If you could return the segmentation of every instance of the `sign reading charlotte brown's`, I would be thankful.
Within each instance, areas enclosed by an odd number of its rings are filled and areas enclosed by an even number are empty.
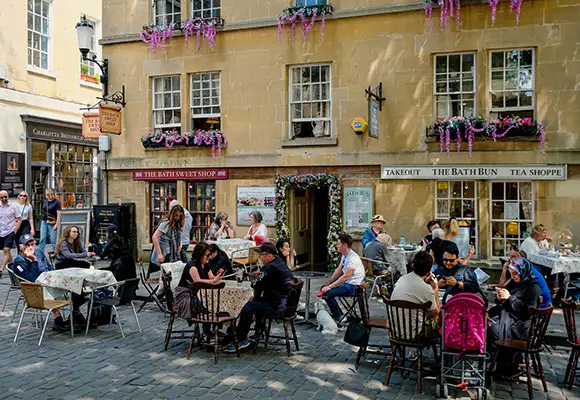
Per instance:
[[[227,180],[229,177],[229,173],[228,169],[162,169],[158,170],[133,170],[133,180],[138,181],[153,181],[176,180]]]
[[[100,126],[99,119],[100,117],[98,113],[84,113],[82,120],[82,136],[85,137],[93,138],[101,136]]]
[[[461,180],[465,179],[480,180],[567,180],[567,165],[470,165],[457,165],[403,165],[393,166],[383,165],[381,168],[381,179],[425,179],[448,180]]]
[[[82,135],[81,125],[78,125],[78,129],[67,127],[36,122],[26,121],[27,137],[29,139],[33,139],[52,142],[84,145],[89,146],[98,146],[98,138],[84,137]]]
[[[0,190],[4,190],[8,191],[9,196],[13,197],[17,195],[20,191],[24,190],[25,162],[25,153],[0,152]]]
[[[122,116],[121,107],[102,104],[100,104],[99,109],[99,113],[100,117],[99,121],[100,127],[100,131],[103,133],[107,133],[111,134],[120,135],[122,130]]]

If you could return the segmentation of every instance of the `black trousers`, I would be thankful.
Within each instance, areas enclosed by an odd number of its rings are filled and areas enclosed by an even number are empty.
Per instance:
[[[59,270],[71,268],[81,268],[90,269],[90,263],[80,260],[68,259],[64,259],[66,260],[61,261],[55,265],[55,269]],[[81,294],[72,293],[72,297],[73,311],[78,312],[80,308],[85,302],[85,296]]]

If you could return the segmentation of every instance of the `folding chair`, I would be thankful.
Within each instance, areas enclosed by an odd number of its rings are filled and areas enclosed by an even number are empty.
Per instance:
[[[341,308],[345,310],[341,318],[337,323],[339,324],[350,316],[353,319],[360,320],[360,318],[357,311],[358,307],[358,298],[356,292],[354,296],[348,296],[336,297]],[[358,291],[359,285],[355,285]]]
[[[143,302],[137,312],[139,312],[143,309],[145,305],[151,301],[154,301],[161,311],[165,313],[166,311],[161,302],[157,294],[157,291],[160,285],[160,278],[155,278],[147,277],[143,267],[143,258],[140,256],[137,261],[140,279],[143,284],[149,295]]]
[[[391,272],[384,274],[378,275],[374,275],[373,270],[373,264],[377,264],[382,265],[388,267],[387,263],[381,261],[369,259],[361,256],[361,260],[365,269],[365,279],[369,281],[369,282],[373,282],[369,295],[369,302],[372,297],[378,282],[382,279],[390,277],[394,288],[394,277]]]
[[[14,322],[20,302],[24,299],[21,292],[20,282],[28,282],[28,281],[15,275],[12,269],[14,263],[9,263],[6,268],[8,272],[10,281],[5,301],[2,308],[2,312],[4,312],[7,303],[9,298],[10,294],[15,291],[19,292],[19,296],[14,310],[13,315],[11,322]]]

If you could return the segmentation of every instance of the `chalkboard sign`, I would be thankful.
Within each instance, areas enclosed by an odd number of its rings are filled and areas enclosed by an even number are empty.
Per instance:
[[[452,241],[456,243],[459,249],[460,257],[462,259],[467,257],[469,253],[470,245],[470,227],[459,227],[459,233]]]
[[[57,234],[59,241],[62,236],[63,231],[68,227],[73,226],[77,226],[79,230],[79,234],[83,245],[87,244],[89,240],[89,234],[91,213],[92,209],[70,209],[72,210],[63,209],[61,212],[60,225],[59,223]]]

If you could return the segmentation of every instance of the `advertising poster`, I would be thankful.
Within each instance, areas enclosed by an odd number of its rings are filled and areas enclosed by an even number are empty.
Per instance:
[[[7,190],[9,197],[16,197],[20,191],[24,190],[25,166],[25,153],[1,152],[0,155],[0,190]]]
[[[237,226],[250,226],[250,220],[249,213],[254,210],[258,211],[262,214],[263,218],[262,222],[268,226],[275,226],[275,204],[276,200],[275,191],[275,187],[237,187]]]
[[[344,187],[344,211],[343,213],[344,223],[344,229],[353,228],[365,229],[369,227],[373,214],[373,187]]]

